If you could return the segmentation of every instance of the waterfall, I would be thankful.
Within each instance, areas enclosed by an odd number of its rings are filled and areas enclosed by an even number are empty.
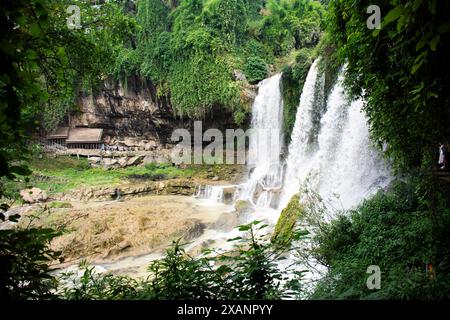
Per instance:
[[[224,197],[224,186],[217,186],[206,185],[202,186],[198,186],[197,191],[195,195],[196,198],[208,200],[210,201],[219,203],[223,201]]]
[[[355,206],[379,189],[387,186],[390,181],[389,171],[379,152],[373,147],[370,138],[367,120],[362,110],[364,102],[361,100],[351,101],[345,91],[343,84],[343,72],[341,71],[336,82],[327,99],[325,99],[325,79],[318,67],[319,60],[315,60],[309,71],[302,92],[286,161],[282,161],[281,156],[283,144],[283,103],[281,91],[281,73],[260,82],[258,93],[252,107],[252,117],[248,157],[249,179],[241,185],[234,186],[236,193],[233,199],[246,200],[256,207],[267,209],[275,209],[279,212],[285,207],[293,195],[299,192],[301,186],[307,184],[307,187],[318,193],[322,199],[334,208],[347,210]],[[197,194],[198,198],[208,199],[214,202],[223,202],[223,194],[224,186],[206,186],[200,188]]]
[[[252,116],[249,151],[248,156],[248,165],[251,169],[251,173],[247,182],[242,186],[239,195],[239,199],[248,201],[258,207],[265,208],[276,207],[282,186],[283,168],[280,156],[283,145],[283,103],[280,85],[281,83],[282,74],[277,74],[263,81],[259,85],[259,89],[258,94],[252,106]]]
[[[321,196],[324,200],[337,209],[349,209],[357,205],[365,198],[380,188],[386,187],[390,180],[389,171],[378,151],[371,144],[367,120],[362,110],[363,100],[350,101],[343,87],[343,76],[341,72],[326,102],[326,110],[319,122],[319,129],[317,139],[310,139],[313,134],[314,122],[320,114],[312,111],[321,108],[321,103],[317,98],[317,84],[321,82],[318,72],[316,60],[309,72],[302,94],[290,145],[287,161],[286,175],[280,204],[280,208],[284,207],[292,196],[299,191],[301,185],[307,182],[307,187],[311,188]]]
[[[234,199],[244,200],[249,201],[252,205],[263,208],[276,208],[282,187],[283,168],[280,158],[283,145],[283,137],[282,133],[283,119],[283,104],[281,90],[281,82],[282,74],[277,74],[259,83],[259,90],[252,107],[252,115],[251,128],[249,131],[249,147],[247,161],[247,166],[250,172],[249,179],[241,185],[235,186],[200,186],[197,191],[195,198],[206,199],[212,202],[224,202],[224,188],[236,188]]]

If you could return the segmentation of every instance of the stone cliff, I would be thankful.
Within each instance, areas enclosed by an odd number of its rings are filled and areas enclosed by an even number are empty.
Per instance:
[[[174,129],[179,128],[193,129],[193,120],[176,117],[170,102],[170,97],[159,95],[155,86],[152,82],[138,77],[129,77],[125,83],[113,82],[107,82],[94,94],[81,96],[78,103],[79,109],[71,114],[69,122],[71,127],[95,127],[104,129],[105,142],[110,145],[120,145],[119,142],[133,137],[142,140],[154,141],[160,146],[170,143],[170,137]],[[203,121],[203,129],[216,128],[223,130],[237,127],[234,123],[232,113],[224,108],[216,105],[211,112]]]

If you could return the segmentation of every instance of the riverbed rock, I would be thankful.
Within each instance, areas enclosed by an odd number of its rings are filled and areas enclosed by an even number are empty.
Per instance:
[[[204,232],[206,228],[206,225],[198,220],[194,219],[190,221],[190,224],[184,233],[183,239],[187,241],[193,240],[201,236]]]
[[[223,189],[223,202],[226,204],[231,204],[234,198],[234,195],[236,191],[236,188],[234,187],[227,187]]]
[[[32,187],[34,188],[29,189],[25,189],[20,191],[20,195],[25,202],[28,203],[33,203],[44,202],[48,200],[48,196],[47,196],[46,192],[38,188]]]
[[[236,212],[240,214],[244,214],[249,213],[253,211],[253,206],[249,201],[245,200],[237,200],[234,207]]]
[[[305,215],[305,210],[303,206],[300,202],[299,194],[295,194],[291,199],[286,207],[282,211],[278,220],[274,231],[271,240],[274,243],[284,246],[289,246],[292,241],[293,237],[293,233],[296,225],[299,219]]]
[[[121,197],[133,197],[143,195],[177,195],[192,196],[195,192],[196,188],[196,184],[194,181],[186,179],[171,179],[173,180],[157,181],[148,181],[144,183],[134,184],[125,184],[120,186]],[[119,187],[99,187],[83,188],[67,193],[58,194],[54,196],[55,200],[64,201],[87,201],[91,200],[102,201],[117,200],[117,194],[116,190]]]

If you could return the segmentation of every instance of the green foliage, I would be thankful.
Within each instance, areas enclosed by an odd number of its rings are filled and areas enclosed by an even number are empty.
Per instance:
[[[79,266],[79,269],[83,272],[81,276],[79,276],[74,272],[63,273],[59,279],[60,283],[58,290],[58,298],[68,300],[112,300],[129,299],[135,296],[137,291],[139,288],[139,282],[128,277],[121,276],[117,276],[110,274],[102,275],[95,272],[95,268],[88,265],[86,261],[82,261]]]
[[[252,84],[258,83],[260,81],[266,78],[268,73],[266,64],[264,60],[259,57],[255,56],[252,56],[247,59],[247,61],[244,66],[244,71],[248,82]]]
[[[3,299],[25,300],[30,299],[47,299],[54,296],[53,291],[57,286],[57,281],[49,273],[49,263],[53,261],[59,255],[49,249],[50,240],[57,235],[52,230],[44,229],[28,229],[26,230],[0,230],[0,268],[2,271],[0,274],[0,297]],[[15,220],[19,217],[10,217],[9,220]]]
[[[109,73],[110,59],[115,56],[118,46],[122,46],[123,38],[129,35],[134,25],[132,19],[123,13],[120,3],[108,2],[94,8],[89,1],[47,0],[1,2],[0,24],[2,28],[0,56],[2,63],[0,79],[0,127],[2,133],[0,139],[0,178],[5,176],[10,180],[29,174],[24,166],[24,162],[29,160],[28,145],[30,133],[53,130],[68,113],[80,91],[97,85]],[[82,19],[81,30],[70,30],[65,21],[68,16],[66,12],[68,6],[74,4],[80,7]],[[6,180],[2,179],[1,191]]]
[[[236,243],[232,252],[223,252],[205,251],[203,256],[196,258],[190,257],[184,250],[179,241],[175,241],[163,258],[150,263],[148,278],[141,281],[135,281],[129,278],[110,275],[100,275],[94,272],[94,268],[82,264],[83,275],[79,279],[73,274],[66,274],[62,276],[59,291],[61,297],[65,299],[134,299],[169,300],[192,299],[278,299],[290,293],[290,288],[301,288],[300,284],[301,272],[283,286],[279,281],[288,279],[282,274],[287,270],[281,270],[277,264],[284,252],[275,251],[272,244],[259,234],[267,226],[258,221],[249,224],[240,226],[239,230],[243,232],[245,236],[228,240]]]
[[[139,298],[165,300],[196,299],[210,299],[216,297],[220,289],[220,277],[213,270],[206,258],[194,259],[187,255],[178,242],[174,242],[173,246],[167,250],[164,259],[158,260],[152,263],[148,269],[151,277],[147,284],[144,285],[144,291]]]
[[[305,47],[311,47],[318,43],[323,22],[324,11],[320,3],[316,1],[300,0],[268,0],[263,15],[263,21],[261,29],[259,31],[264,42],[272,48],[276,55],[286,55],[293,49],[299,49]]]
[[[348,61],[346,83],[354,96],[363,96],[367,102],[365,108],[371,127],[372,134],[380,144],[384,141],[389,144],[388,154],[394,158],[398,167],[417,167],[430,159],[429,155],[434,153],[439,141],[447,141],[450,135],[448,123],[450,119],[449,102],[449,55],[450,32],[448,15],[450,3],[443,1],[390,1],[386,0],[374,1],[345,1],[330,1],[329,24],[329,40],[337,49],[342,62]],[[380,30],[369,30],[366,25],[367,16],[366,9],[371,4],[378,4],[384,14]]]
[[[249,81],[254,84],[267,76],[266,62],[271,61],[275,55],[288,54],[290,50],[304,46],[312,46],[317,43],[320,29],[323,9],[318,2],[303,0],[282,1],[272,0],[266,5],[279,8],[267,16],[264,10],[264,1],[226,0],[183,0],[176,7],[160,0],[139,0],[138,6],[137,20],[141,26],[137,39],[137,56],[140,74],[152,80],[158,87],[158,94],[169,96],[176,115],[201,118],[222,108],[233,112],[238,123],[243,120],[242,111],[248,102],[242,100],[243,85],[232,80],[233,69],[244,69]],[[294,45],[279,49],[273,38],[281,34],[287,34],[286,39],[292,39]]]
[[[317,259],[329,267],[328,275],[320,281],[312,298],[327,299],[438,299],[449,298],[450,280],[450,249],[447,239],[450,229],[449,195],[440,191],[438,186],[428,184],[426,175],[418,178],[395,182],[389,192],[380,192],[371,199],[367,200],[357,209],[322,227],[316,239],[318,245],[316,249]],[[366,271],[369,265],[378,265],[381,270],[381,289],[373,291],[367,289],[366,282],[368,275]],[[433,264],[435,276],[425,273],[427,263]]]
[[[300,203],[300,199],[299,194],[293,196],[286,207],[282,211],[276,225],[271,238],[272,242],[282,246],[289,246],[291,243],[295,234],[295,230],[297,223],[305,214],[305,209]]]
[[[295,60],[293,64],[284,68],[283,73],[283,82],[282,89],[284,105],[283,113],[283,127],[286,143],[290,143],[291,134],[295,123],[297,111],[299,104],[301,92],[309,70],[313,61],[313,54],[310,48],[303,48],[296,53]]]

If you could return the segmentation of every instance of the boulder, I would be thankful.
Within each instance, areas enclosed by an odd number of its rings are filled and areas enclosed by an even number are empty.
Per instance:
[[[127,162],[126,161],[126,166],[136,166],[142,164],[143,161],[145,156],[141,155],[142,156],[137,156],[129,158]]]
[[[224,203],[229,204],[233,201],[235,192],[236,192],[236,188],[234,187],[227,187],[223,189],[223,199]]]
[[[128,159],[127,157],[121,157],[123,158],[119,158],[118,162],[118,166],[121,168],[123,168],[127,167]]]
[[[295,194],[291,199],[286,207],[282,211],[275,227],[271,240],[272,242],[282,246],[289,246],[292,241],[293,236],[293,232],[297,223],[299,219],[305,215],[305,210],[303,206],[300,202],[299,194]]]
[[[25,189],[20,191],[20,194],[23,200],[28,203],[32,203],[43,202],[47,201],[48,197],[45,191],[42,190],[34,187],[30,189]]]
[[[90,157],[88,160],[88,161],[91,165],[95,164],[99,164],[101,161],[102,160],[101,157]]]
[[[249,213],[253,211],[253,206],[249,201],[245,200],[237,200],[234,207],[236,212],[240,214],[242,214]]]
[[[189,241],[197,238],[201,236],[204,232],[206,228],[205,224],[195,219],[188,224],[190,224],[186,230],[184,234],[183,238],[185,241]]]
[[[233,70],[233,77],[235,81],[247,81],[246,77],[243,71],[238,69],[234,69],[236,70]]]
[[[108,158],[104,158],[103,161],[103,166],[106,168],[112,168],[118,166],[119,162],[117,159]]]

